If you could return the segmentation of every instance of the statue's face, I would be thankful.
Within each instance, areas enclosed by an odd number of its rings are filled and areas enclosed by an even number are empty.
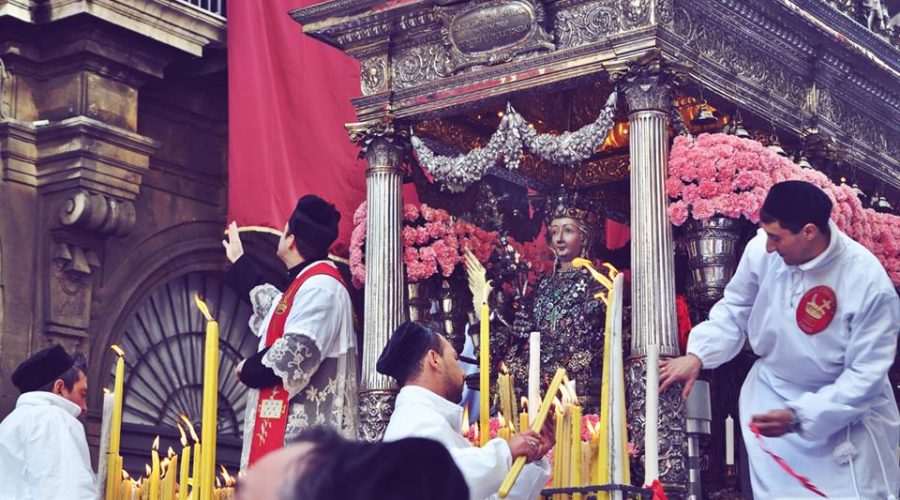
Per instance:
[[[570,262],[575,258],[581,256],[582,252],[586,243],[584,240],[584,235],[581,229],[581,223],[576,219],[565,217],[552,220],[548,228],[548,236],[551,249],[556,255],[559,262],[564,263]]]

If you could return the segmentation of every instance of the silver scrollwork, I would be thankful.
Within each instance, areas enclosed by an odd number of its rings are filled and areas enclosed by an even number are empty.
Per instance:
[[[434,44],[423,45],[410,47],[400,52],[399,56],[393,63],[391,68],[393,84],[395,88],[401,89],[413,87],[427,82],[452,75],[450,67],[450,57],[448,52],[443,46]]]
[[[557,43],[558,48],[570,48],[593,42],[620,31],[617,11],[611,6],[593,2],[589,2],[575,7],[558,11],[555,20]]]
[[[360,440],[368,442],[377,442],[382,440],[395,405],[396,395],[394,391],[373,390],[371,391],[361,391],[359,395],[359,410],[360,422],[358,436]]]
[[[689,478],[687,473],[688,453],[683,402],[680,395],[681,386],[673,386],[660,395],[658,429],[659,457],[659,473],[661,482],[665,485],[666,491],[670,496],[685,492]],[[646,377],[647,365],[646,358],[629,360],[626,372],[626,382],[628,389],[628,425],[630,440],[634,444],[637,455],[632,461],[632,477],[642,477],[644,469],[643,459],[644,453],[644,435],[646,400]]]

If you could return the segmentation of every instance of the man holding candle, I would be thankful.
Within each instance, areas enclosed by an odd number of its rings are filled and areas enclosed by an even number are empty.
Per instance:
[[[522,455],[532,463],[525,467],[509,498],[535,499],[549,477],[550,467],[542,457],[555,443],[553,424],[545,425],[541,435],[531,431],[517,433],[507,441],[498,438],[489,441],[482,447],[474,447],[460,432],[463,410],[457,403],[461,398],[465,375],[458,364],[458,355],[444,337],[417,323],[407,322],[397,327],[375,366],[380,373],[394,377],[401,387],[392,416],[384,436],[385,442],[411,437],[429,438],[442,443],[449,451],[469,487],[469,499],[480,500],[494,497],[510,468],[514,459]]]
[[[900,488],[900,472],[896,452],[900,434],[900,417],[887,375],[895,356],[900,318],[900,301],[883,267],[870,252],[844,234],[829,219],[833,202],[817,186],[801,181],[787,181],[773,185],[761,209],[761,230],[748,244],[736,272],[722,298],[710,311],[709,320],[694,327],[689,338],[686,356],[661,363],[660,378],[662,391],[677,381],[685,381],[683,394],[686,398],[701,368],[712,369],[735,357],[747,340],[759,358],[746,378],[740,395],[740,419],[749,459],[754,497],[773,498],[812,496],[812,490],[786,472],[759,444],[751,426],[768,438],[763,444],[829,497],[895,498]]]
[[[285,227],[277,248],[277,255],[285,265],[292,280],[290,286],[282,293],[270,285],[262,285],[261,274],[252,259],[244,254],[237,227],[233,222],[229,227],[227,239],[223,243],[228,258],[233,264],[228,281],[240,293],[252,293],[254,297],[270,294],[270,306],[255,333],[261,337],[259,353],[241,362],[237,369],[237,376],[248,388],[260,390],[250,392],[242,467],[250,465],[267,453],[279,448],[309,426],[319,424],[329,425],[347,437],[355,437],[357,420],[356,343],[350,297],[336,265],[327,258],[329,247],[337,237],[340,215],[330,203],[315,195],[307,195],[299,199]]]
[[[23,362],[13,373],[12,380],[21,393],[14,410],[0,424],[0,498],[23,500],[97,500],[97,491],[83,426],[77,419],[87,409],[87,379],[84,358],[73,359],[60,345],[40,350]]]

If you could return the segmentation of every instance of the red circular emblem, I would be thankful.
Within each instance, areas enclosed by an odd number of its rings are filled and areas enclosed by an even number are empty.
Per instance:
[[[811,289],[804,294],[799,303],[796,314],[796,318],[798,326],[803,332],[809,335],[814,335],[819,333],[829,326],[835,314],[837,306],[837,300],[834,291],[830,288],[826,286],[818,286]]]

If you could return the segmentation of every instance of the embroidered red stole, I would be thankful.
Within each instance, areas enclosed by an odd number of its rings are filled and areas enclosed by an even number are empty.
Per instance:
[[[286,430],[289,402],[289,395],[282,385],[260,389],[249,457],[249,466],[253,464],[268,453],[283,447]],[[283,336],[285,325],[297,291],[310,278],[320,275],[331,276],[343,285],[343,280],[338,270],[332,265],[326,262],[321,262],[301,272],[285,292],[277,305],[266,332],[265,346],[270,347]]]

